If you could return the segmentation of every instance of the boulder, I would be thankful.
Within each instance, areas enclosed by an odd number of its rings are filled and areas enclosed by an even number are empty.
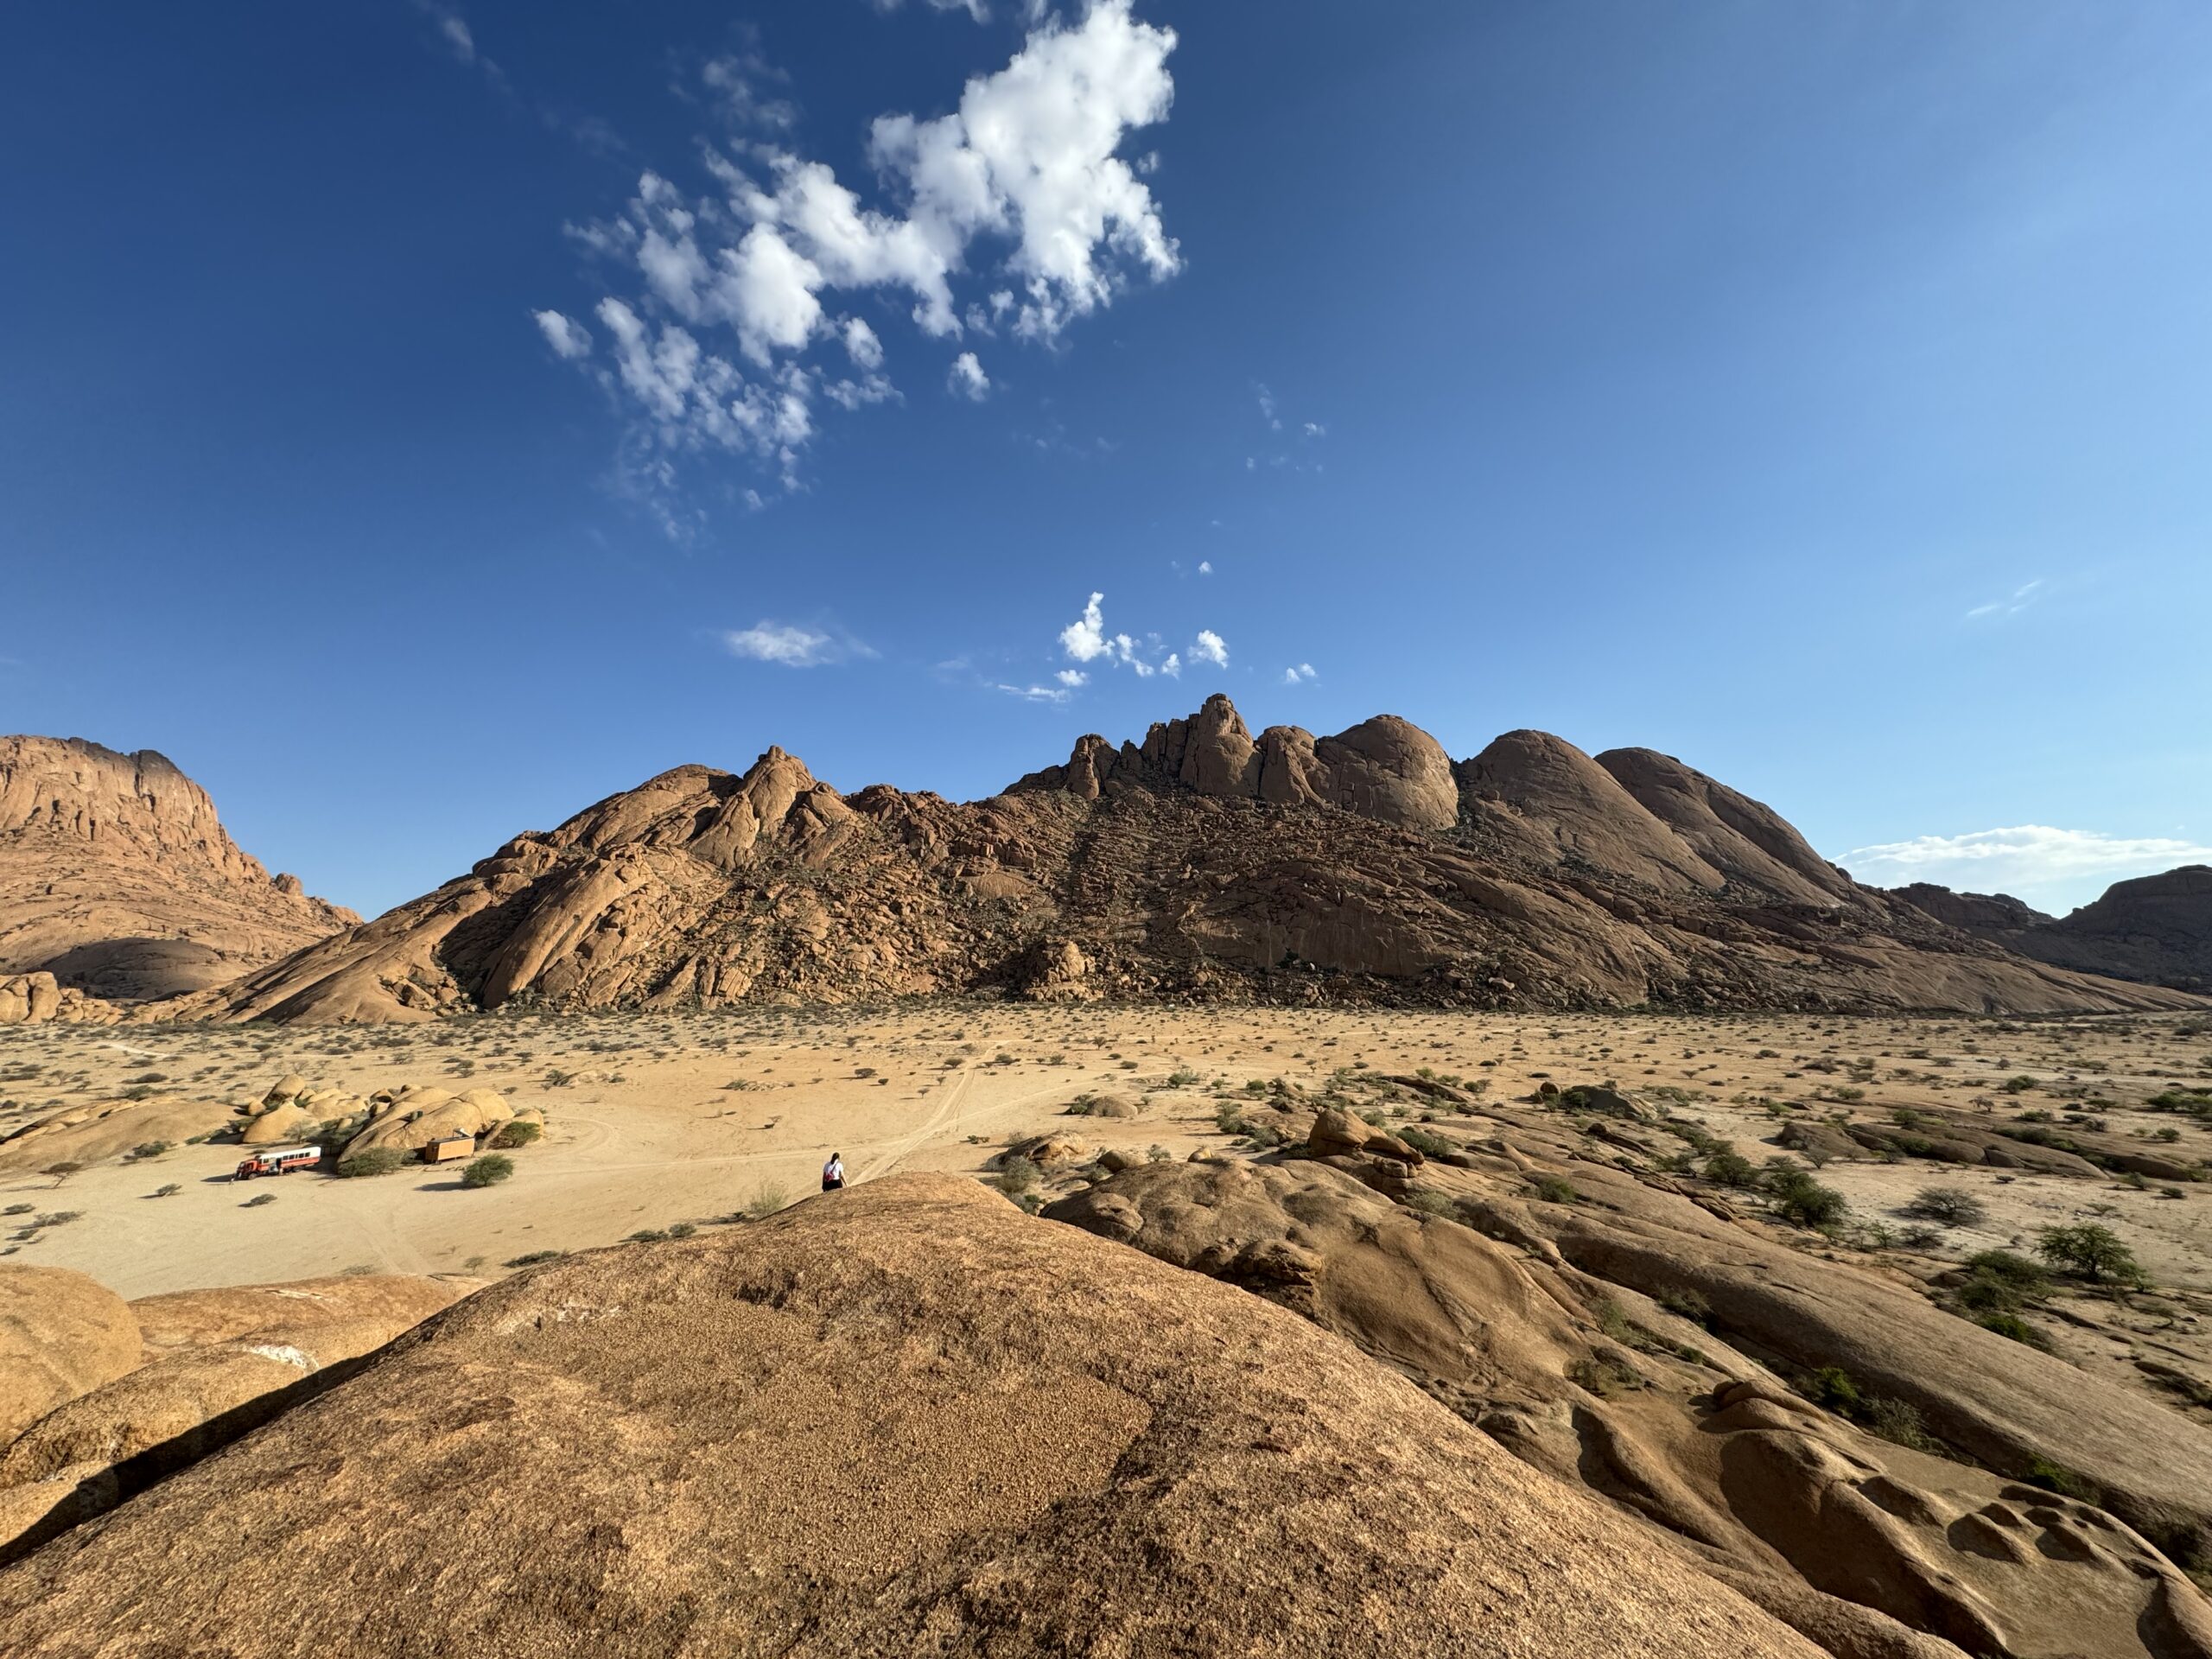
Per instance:
[[[61,1404],[113,1380],[137,1366],[141,1357],[140,1331],[127,1303],[85,1274],[59,1268],[0,1264],[0,1444],[13,1439],[31,1423]]]
[[[1317,1158],[1370,1155],[1395,1161],[1409,1167],[1419,1167],[1424,1161],[1422,1155],[1397,1137],[1333,1107],[1318,1113],[1309,1133],[1308,1149]]]

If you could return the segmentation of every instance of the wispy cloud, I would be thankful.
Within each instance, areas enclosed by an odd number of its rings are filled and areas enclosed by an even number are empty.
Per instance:
[[[1102,662],[1109,667],[1128,667],[1140,679],[1158,674],[1179,678],[1185,659],[1182,652],[1171,652],[1160,656],[1160,636],[1149,633],[1142,642],[1127,632],[1108,632],[1104,618],[1103,593],[1092,592],[1078,618],[1058,632],[1058,643],[1065,655],[1076,663]],[[1188,650],[1188,660],[1228,666],[1228,648],[1221,636],[1210,629],[1200,629]]]
[[[2178,837],[2133,837],[2039,825],[2023,825],[1946,836],[1926,836],[1854,849],[1840,859],[1860,880],[1886,887],[1924,880],[1968,891],[2003,891],[2034,899],[2039,893],[2063,902],[2083,902],[2112,881],[2163,871],[2182,864],[2212,861],[2212,846]]]
[[[2049,590],[2048,583],[2043,578],[2036,578],[2017,588],[2008,596],[1977,606],[1966,612],[1964,620],[1972,621],[1991,619],[2001,620],[2019,614],[2028,609],[2045,595]]]
[[[1287,685],[1296,685],[1308,682],[1317,677],[1317,672],[1311,664],[1303,663],[1284,669],[1283,683]]]
[[[993,690],[1031,702],[1065,705],[1071,698],[1073,692],[1065,686],[1019,685],[1004,683],[993,683]]]
[[[721,637],[724,647],[734,656],[788,668],[801,669],[832,664],[857,658],[874,658],[877,653],[863,643],[840,631],[764,620],[748,629],[725,632]]]

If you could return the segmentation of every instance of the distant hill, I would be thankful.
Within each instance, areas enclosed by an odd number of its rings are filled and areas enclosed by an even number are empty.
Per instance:
[[[796,999],[846,1001],[944,993],[1523,1007],[1944,1009],[2028,1013],[2195,1006],[2187,998],[2032,963],[1849,879],[1771,810],[1666,756],[1632,748],[1592,757],[1555,736],[1516,731],[1458,764],[1419,727],[1385,715],[1327,738],[1285,726],[1252,734],[1228,699],[1216,695],[1192,716],[1154,724],[1141,744],[1084,736],[1068,758],[973,804],[878,785],[842,795],[776,747],[741,774],[683,766],[588,808],[551,831],[524,833],[436,891],[174,1008],[181,1016],[334,1021],[416,1020],[515,1003],[594,1008]]]
[[[50,971],[61,984],[108,999],[160,998],[216,984],[360,921],[353,912],[305,894],[296,877],[270,874],[230,840],[207,792],[156,751],[120,753],[84,740],[0,735],[0,976]]]
[[[2098,899],[2060,918],[2044,915],[2008,895],[1964,894],[1924,883],[1896,890],[1895,894],[1936,918],[2022,955],[2070,969],[2198,992],[2212,992],[2212,866],[2189,865],[2158,874],[2115,883]]]

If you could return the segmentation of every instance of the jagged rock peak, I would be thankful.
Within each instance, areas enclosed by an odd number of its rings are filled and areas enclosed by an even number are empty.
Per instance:
[[[298,878],[270,873],[231,840],[208,794],[165,756],[149,749],[126,754],[81,739],[0,735],[0,975],[51,972],[65,988],[126,999],[167,995],[210,984],[360,920],[353,912],[308,895]]]
[[[1446,829],[1457,821],[1458,792],[1449,757],[1433,736],[1395,715],[1379,715],[1333,736],[1319,739],[1298,726],[1270,726],[1255,738],[1229,697],[1217,692],[1189,717],[1153,724],[1141,747],[1089,734],[1077,741],[1068,763],[1024,777],[1014,790],[1060,789],[1088,800],[1135,788],[1182,787],[1213,798],[1257,799],[1280,804],[1326,804],[1402,828]]]

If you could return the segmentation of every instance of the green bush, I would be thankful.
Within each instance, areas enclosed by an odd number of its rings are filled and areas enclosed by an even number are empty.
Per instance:
[[[537,1141],[543,1134],[543,1124],[531,1119],[514,1119],[500,1126],[490,1142],[492,1148],[498,1150],[510,1150],[527,1146]]]
[[[514,1171],[513,1160],[496,1153],[489,1153],[472,1160],[461,1171],[461,1180],[464,1187],[474,1189],[496,1185],[511,1178]]]
[[[2032,1459],[2025,1479],[2029,1484],[2063,1494],[2087,1503],[2101,1504],[2104,1494],[2097,1484],[2074,1470],[2040,1456]]]
[[[1533,1185],[1536,1196],[1548,1202],[1564,1204],[1575,1202],[1579,1197],[1577,1190],[1563,1178],[1554,1175],[1542,1175],[1535,1179]]]
[[[1751,1186],[1757,1180],[1757,1170],[1749,1160],[1725,1146],[1707,1160],[1703,1171],[1706,1178],[1725,1186],[1741,1189]]]
[[[1818,1183],[1806,1169],[1777,1162],[1770,1166],[1761,1179],[1777,1213],[1796,1224],[1811,1228],[1828,1227],[1841,1220],[1849,1210],[1841,1192]]]
[[[788,1190],[779,1183],[768,1182],[757,1188],[744,1206],[744,1214],[753,1219],[763,1219],[785,1207],[790,1201]]]
[[[995,1182],[998,1189],[1011,1198],[1036,1187],[1041,1179],[1042,1172],[1037,1164],[1026,1156],[1014,1155],[1004,1160]]]
[[[2001,1311],[1982,1313],[1974,1322],[1986,1330],[2027,1345],[2041,1348],[2045,1344],[2040,1334],[2017,1313]]]
[[[1908,1217],[1937,1222],[1946,1225],[1976,1225],[1986,1219],[1986,1207],[1977,1197],[1961,1187],[1932,1186],[1921,1189],[1900,1212]]]
[[[392,1173],[411,1160],[410,1154],[399,1147],[387,1146],[366,1148],[339,1161],[336,1166],[336,1174],[342,1178],[377,1176]]]
[[[1865,1408],[1866,1402],[1855,1382],[1843,1368],[1831,1365],[1819,1369],[1811,1375],[1805,1386],[1806,1394],[1817,1403],[1847,1416]]]
[[[2094,1223],[2049,1227],[2039,1231],[2037,1249],[2044,1260],[2061,1271],[2075,1274],[2097,1284],[2138,1289],[2148,1287],[2149,1279],[2126,1244],[2108,1229]]]

